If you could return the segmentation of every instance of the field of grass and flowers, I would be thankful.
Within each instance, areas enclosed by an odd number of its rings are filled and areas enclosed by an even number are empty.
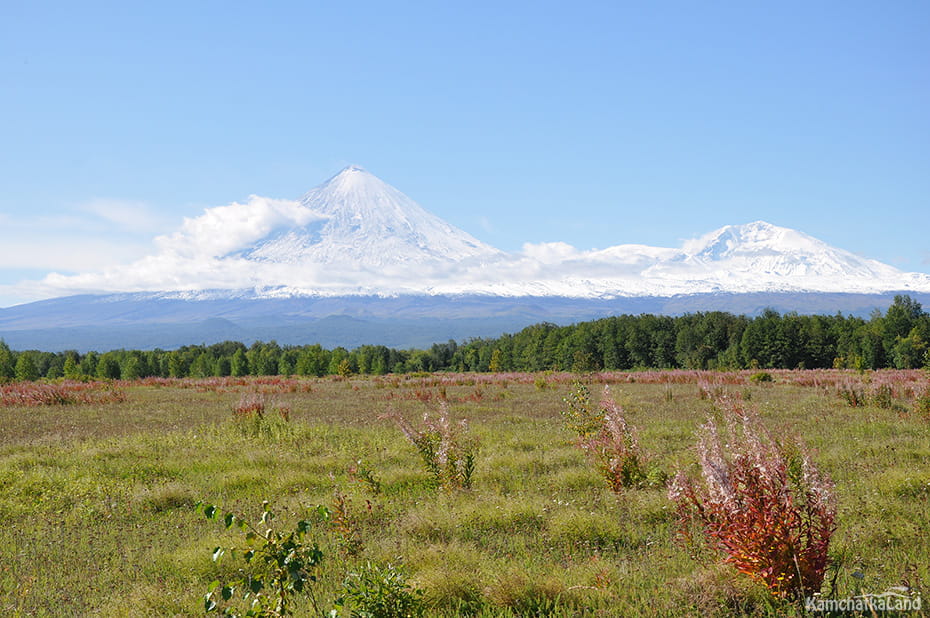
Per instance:
[[[273,583],[261,551],[302,557],[300,577],[300,591],[288,590],[286,610],[297,614],[394,615],[561,616],[804,615],[804,602],[795,594],[779,594],[778,577],[752,576],[753,562],[727,554],[715,540],[727,529],[708,515],[713,535],[681,534],[702,521],[683,519],[684,503],[671,501],[668,484],[678,483],[709,504],[715,490],[699,485],[708,450],[739,446],[708,438],[709,418],[722,432],[727,418],[752,418],[753,431],[807,456],[835,500],[835,507],[820,505],[821,527],[832,529],[825,571],[815,559],[797,581],[822,581],[821,597],[843,599],[892,591],[930,603],[930,378],[922,371],[771,370],[724,373],[689,371],[583,374],[413,374],[376,377],[149,379],[127,382],[11,383],[0,387],[0,608],[3,615],[202,615],[207,607],[249,609],[242,597],[259,578],[269,596]],[[815,476],[786,462],[785,478]],[[599,408],[604,385],[610,386],[608,403]],[[591,397],[580,404],[579,380]],[[728,457],[739,472],[740,450]]]

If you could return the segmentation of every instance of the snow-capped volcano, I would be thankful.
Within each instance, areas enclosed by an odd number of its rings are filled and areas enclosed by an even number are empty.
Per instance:
[[[683,248],[684,253],[691,259],[706,265],[727,263],[729,269],[734,269],[787,277],[830,276],[880,279],[899,276],[901,271],[880,262],[857,256],[850,252],[829,246],[824,242],[796,230],[776,226],[760,220],[752,223],[741,225],[729,225],[688,243]]]
[[[831,246],[802,232],[761,221],[740,225],[729,225],[685,243],[679,251],[663,256],[641,272],[645,277],[669,281],[699,281],[720,291],[796,291],[869,292],[909,289],[915,284],[918,289],[925,289],[930,280],[926,275],[910,275],[888,265]]]
[[[315,219],[306,225],[278,230],[238,254],[251,260],[275,263],[312,263],[368,268],[441,262],[448,263],[480,258],[485,260],[500,257],[501,252],[485,244],[427,211],[403,193],[362,168],[353,164],[299,198],[299,204],[315,215]]]

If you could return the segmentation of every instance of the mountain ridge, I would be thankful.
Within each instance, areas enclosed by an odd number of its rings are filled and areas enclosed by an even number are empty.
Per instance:
[[[614,299],[586,299],[555,297],[434,296],[282,298],[278,299],[245,298],[192,300],[160,298],[150,294],[86,295],[45,300],[0,310],[0,338],[15,349],[38,349],[47,351],[176,348],[184,345],[235,340],[247,343],[274,340],[283,345],[315,343],[349,348],[364,344],[382,344],[401,349],[427,347],[432,343],[481,337],[495,337],[541,322],[565,324],[623,314],[652,314],[673,315],[722,310],[733,314],[756,315],[767,309],[785,312],[833,314],[839,312],[866,317],[875,309],[884,311],[893,301],[895,293],[880,294],[776,293],[682,295],[669,297],[630,297]],[[914,300],[930,306],[930,294],[913,294]],[[348,324],[334,318],[352,318]]]
[[[481,294],[495,296],[558,296],[593,298],[733,292],[848,292],[881,293],[893,290],[930,291],[930,276],[905,273],[885,264],[831,246],[800,231],[759,220],[744,224],[728,225],[688,241],[679,248],[651,247],[643,245],[616,245],[600,250],[581,251],[561,242],[527,246],[521,254],[506,253],[488,245],[426,211],[407,196],[360,166],[351,165],[302,196],[299,203],[316,217],[312,234],[292,231],[276,239],[261,242],[246,251],[245,256],[258,262],[301,265],[309,269],[323,264],[342,271],[342,283],[315,287],[311,284],[265,286],[264,294],[275,296],[432,294]]]

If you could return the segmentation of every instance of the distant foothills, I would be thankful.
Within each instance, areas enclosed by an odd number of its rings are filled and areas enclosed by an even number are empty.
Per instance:
[[[846,368],[865,369],[930,367],[930,315],[910,296],[898,295],[884,314],[876,311],[867,319],[855,316],[782,314],[770,309],[755,317],[716,311],[687,314],[677,317],[646,314],[611,317],[564,326],[543,322],[500,337],[434,344],[427,349],[401,350],[380,345],[325,349],[320,345],[282,346],[274,341],[249,345],[237,342],[185,346],[175,350],[118,350],[99,353],[15,351],[0,340],[0,381],[50,379],[118,379],[293,375],[310,376],[454,371],[475,372],[592,371],[650,369]]]

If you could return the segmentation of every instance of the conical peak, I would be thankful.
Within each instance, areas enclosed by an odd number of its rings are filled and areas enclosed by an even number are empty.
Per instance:
[[[369,173],[362,166],[356,165],[349,165],[342,170],[338,175],[342,175],[361,172],[362,173]]]
[[[288,235],[287,241],[261,251],[263,256],[287,252],[323,263],[362,264],[373,267],[434,261],[455,262],[466,258],[496,256],[499,252],[425,210],[410,198],[360,166],[350,165],[321,185],[312,189],[299,199],[301,206],[321,217],[322,221]]]
[[[384,191],[389,185],[359,165],[351,165],[346,167],[317,188],[325,191],[334,192],[338,194],[364,192],[368,193]]]

